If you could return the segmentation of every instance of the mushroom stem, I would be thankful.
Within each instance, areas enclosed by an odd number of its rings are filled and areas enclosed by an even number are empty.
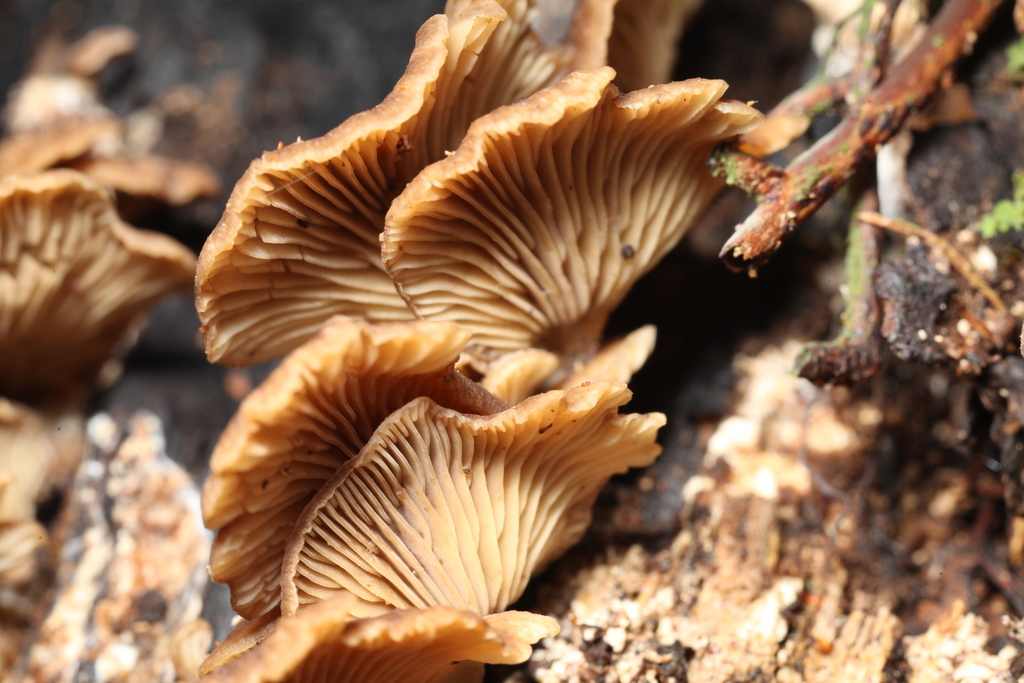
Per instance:
[[[872,158],[876,149],[898,132],[909,114],[921,108],[938,87],[942,78],[960,57],[970,51],[980,32],[1003,0],[951,0],[944,5],[922,40],[901,62],[893,66],[888,74],[838,126],[790,164],[784,176],[763,195],[761,203],[725,244],[719,255],[732,270],[755,272],[781,245],[783,238],[814,212],[848,180],[860,164]]]

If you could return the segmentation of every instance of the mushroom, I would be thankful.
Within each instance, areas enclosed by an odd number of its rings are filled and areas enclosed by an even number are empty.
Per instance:
[[[519,403],[534,393],[537,387],[541,386],[548,377],[559,368],[561,361],[557,355],[547,351],[529,348],[511,352],[503,355],[489,364],[480,382],[483,387],[496,396],[511,404]]]
[[[350,596],[342,595],[279,621],[273,633],[248,653],[214,672],[207,680],[211,683],[321,683],[328,680],[333,682],[386,683],[397,681],[420,683],[480,680],[480,663],[513,664],[525,661],[531,653],[531,645],[543,637],[558,634],[558,623],[550,617],[522,612],[508,612],[488,617],[447,607],[395,611],[372,619],[352,619],[348,616]]]
[[[118,219],[109,192],[79,173],[64,170],[0,178],[0,358],[0,395],[38,406],[72,403],[97,376],[104,363],[123,343],[146,309],[162,296],[190,285],[194,258],[186,248],[164,235],[134,229]]]
[[[123,26],[106,26],[95,29],[71,46],[66,46],[60,36],[51,35],[45,40],[34,61],[32,72],[12,89],[4,110],[4,120],[10,136],[0,142],[0,175],[43,171],[59,165],[67,165],[128,196],[153,199],[176,207],[202,197],[213,197],[220,194],[220,180],[206,165],[179,161],[144,153],[148,150],[132,149],[123,123],[100,102],[96,80],[101,72],[111,61],[132,54],[139,39],[133,30]]]
[[[453,321],[474,331],[473,343],[500,351],[532,347],[550,350],[571,361],[594,352],[608,317],[632,284],[678,242],[697,216],[724,184],[705,169],[708,153],[715,144],[752,128],[763,116],[742,103],[720,100],[727,86],[723,81],[698,79],[666,84],[622,95],[610,84],[615,71],[607,68],[574,73],[521,102],[498,109],[475,122],[454,154],[424,169],[391,204],[382,241],[384,262],[402,296],[420,318]]]
[[[581,364],[566,378],[561,383],[562,387],[572,387],[589,380],[598,380],[628,382],[632,377],[645,363],[653,351],[656,339],[656,328],[652,325],[646,325],[623,337],[604,344],[592,358]]]
[[[276,608],[252,620],[242,619],[217,646],[214,650],[207,655],[199,667],[198,672],[201,677],[206,675],[243,655],[268,637],[276,627],[280,619],[280,610]]]
[[[123,124],[114,118],[97,118],[60,124],[40,132],[30,132],[0,140],[0,175],[42,171],[83,156],[98,146],[111,146],[123,136]]]
[[[650,464],[661,450],[654,438],[666,419],[661,413],[618,415],[618,410],[632,395],[621,383],[593,382],[565,391],[554,391],[533,397],[508,410],[489,416],[468,415],[440,406],[427,397],[415,399],[385,419],[358,457],[343,465],[304,510],[289,541],[281,571],[282,614],[288,615],[339,592],[356,596],[349,608],[354,617],[370,617],[391,610],[445,605],[486,615],[501,611],[521,596],[530,577],[580,539],[591,519],[591,509],[598,492],[613,474]]]
[[[669,81],[677,58],[677,45],[686,24],[703,3],[703,0],[618,0],[615,6],[613,28],[608,44],[608,65],[616,70],[616,84],[626,92]]]
[[[196,306],[204,326],[207,355],[213,361],[233,365],[249,365],[282,356],[313,335],[326,320],[337,313],[380,323],[414,318],[381,264],[379,238],[390,202],[425,165],[443,158],[457,145],[472,120],[499,105],[510,103],[543,87],[574,66],[605,59],[592,45],[545,47],[530,29],[536,3],[532,0],[459,0],[449,3],[448,14],[432,17],[420,29],[408,68],[388,97],[374,109],[355,115],[324,136],[267,152],[253,163],[235,187],[223,217],[201,252],[196,278]],[[598,22],[602,6],[610,18],[609,0],[590,0],[582,4],[588,25]]]
[[[210,474],[203,488],[204,521],[208,527],[220,529],[213,547],[210,570],[213,580],[230,585],[234,609],[250,620],[273,609],[279,600],[277,589],[284,544],[304,507],[345,462],[357,455],[382,421],[413,398],[427,396],[456,411],[485,414],[503,410],[507,406],[453,368],[468,337],[468,332],[448,323],[416,322],[372,325],[339,317],[329,322],[319,334],[288,356],[264,383],[247,396],[221,437],[211,457]]]
[[[182,206],[199,198],[211,198],[220,195],[221,183],[216,174],[204,164],[178,160],[147,154],[131,156],[110,156],[88,155],[70,162],[69,166],[89,176],[101,184],[112,188],[124,194],[136,197],[148,197],[170,206]]]
[[[37,500],[43,488],[48,469],[58,456],[57,445],[49,437],[46,421],[35,411],[0,397],[0,523],[34,518]]]

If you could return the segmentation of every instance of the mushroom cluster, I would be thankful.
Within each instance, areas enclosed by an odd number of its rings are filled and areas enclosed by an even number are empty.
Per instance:
[[[105,26],[93,30],[69,46],[57,30],[45,37],[25,78],[11,89],[3,111],[3,121],[7,135],[0,142],[0,176],[36,172],[58,167],[71,168],[122,194],[124,199],[134,198],[135,209],[144,208],[148,200],[179,207],[199,198],[217,197],[221,191],[220,181],[211,168],[199,163],[173,159],[150,153],[161,134],[162,126],[151,114],[136,114],[124,122],[101,102],[98,83],[101,75],[114,61],[128,57],[137,49],[138,37],[133,30],[123,26]],[[118,206],[124,216],[126,206]]]
[[[0,517],[0,584],[18,586],[33,576],[35,555],[47,536],[35,519],[36,502],[70,479],[84,449],[82,411],[89,391],[111,377],[110,359],[125,349],[150,306],[167,293],[188,289],[195,257],[186,248],[164,235],[134,229],[119,219],[110,192],[82,174],[67,169],[36,174],[12,175],[0,179],[0,359]]]
[[[213,579],[228,585],[241,622],[200,669],[221,681],[320,680],[324,671],[344,671],[345,680],[394,680],[406,669],[414,681],[473,680],[483,663],[524,661],[539,638],[558,631],[550,618],[505,610],[521,596],[530,577],[580,539],[589,523],[595,498],[610,476],[654,461],[663,414],[618,414],[631,395],[625,385],[655,344],[651,326],[601,346],[607,319],[633,283],[673,247],[723,184],[704,169],[711,147],[754,127],[762,115],[744,104],[723,100],[724,82],[696,79],[621,94],[607,65],[614,2],[587,0],[578,3],[558,41],[537,31],[556,21],[533,0],[454,0],[420,29],[407,72],[380,106],[348,119],[325,136],[265,152],[241,179],[199,258],[195,292],[209,359],[244,366],[285,356],[266,382],[247,396],[214,450],[204,493],[204,520],[218,532],[209,568]]]

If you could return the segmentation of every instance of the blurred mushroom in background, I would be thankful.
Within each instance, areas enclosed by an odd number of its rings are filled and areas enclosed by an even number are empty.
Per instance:
[[[703,3],[703,0],[618,0],[615,5],[612,31],[608,43],[608,64],[616,70],[615,84],[626,92],[669,82],[678,56],[677,44],[687,24]]]
[[[150,153],[160,137],[160,126],[121,120],[101,102],[98,82],[101,75],[114,61],[128,59],[137,49],[138,37],[132,29],[124,26],[104,26],[93,30],[71,45],[67,45],[59,30],[50,32],[43,40],[26,77],[12,88],[3,110],[3,120],[7,135],[0,142],[0,175],[35,172],[62,166],[76,169],[118,192],[125,200],[119,210],[135,216],[145,205],[143,199],[171,206],[181,206],[199,198],[211,198],[220,195],[220,182],[213,170],[201,163],[171,159]]]
[[[0,178],[0,359],[0,476],[7,479],[0,497],[0,521],[7,524],[34,519],[36,504],[69,483],[85,450],[83,405],[93,391],[112,382],[120,372],[116,358],[129,347],[147,310],[161,297],[173,291],[188,291],[195,257],[183,246],[161,234],[137,230],[122,222],[115,211],[110,192],[76,171],[59,170]]]

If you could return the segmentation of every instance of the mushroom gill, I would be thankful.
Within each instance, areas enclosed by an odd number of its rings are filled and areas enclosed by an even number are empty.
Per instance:
[[[206,351],[212,361],[244,366],[283,356],[307,339],[331,316],[339,314],[381,322],[413,319],[381,263],[379,239],[390,202],[425,165],[443,158],[459,141],[475,117],[527,95],[555,80],[579,59],[588,64],[596,58],[592,51],[585,57],[565,46],[545,47],[530,29],[536,0],[452,0],[448,14],[430,18],[419,31],[408,68],[388,97],[377,108],[355,115],[324,136],[267,152],[253,163],[234,189],[223,217],[203,248],[196,276],[196,306],[205,329]],[[605,7],[610,22],[609,0],[592,0],[584,5]]]
[[[666,419],[660,414],[617,414],[632,395],[622,383],[593,382],[565,391],[554,391],[535,396],[506,411],[488,416],[468,415],[440,406],[426,397],[412,401],[384,421],[358,457],[345,464],[302,513],[288,546],[281,574],[283,614],[294,614],[300,607],[341,592],[353,594],[352,616],[373,616],[387,610],[445,605],[486,615],[503,610],[518,598],[532,575],[579,540],[590,522],[593,501],[611,475],[650,464],[661,450],[654,438]]]
[[[479,680],[480,664],[511,664],[523,662],[529,657],[533,644],[543,637],[557,634],[559,628],[556,621],[550,617],[521,612],[508,612],[488,617],[447,607],[395,611],[372,619],[353,619],[349,616],[351,596],[341,595],[279,621],[272,634],[250,651],[219,669],[206,679],[212,683],[391,683],[398,680],[407,683],[434,683]]]
[[[720,80],[691,79],[620,95],[612,84],[612,68],[569,74],[553,86],[478,119],[454,154],[424,169],[392,204],[387,216],[382,253],[389,273],[414,312],[425,319],[454,321],[474,331],[473,343],[499,351],[538,346],[572,360],[594,352],[608,317],[634,282],[674,246],[724,183],[707,172],[706,159],[713,145],[752,128],[763,118],[754,108],[721,99],[727,85]]]
[[[372,325],[339,317],[329,322],[316,336],[287,357],[271,376],[245,399],[215,447],[203,493],[203,516],[207,527],[220,529],[213,547],[210,568],[212,579],[230,585],[234,609],[251,620],[273,609],[278,604],[278,577],[286,539],[306,504],[346,461],[358,454],[377,428],[391,413],[416,397],[427,396],[456,411],[485,414],[504,409],[505,404],[453,369],[469,333],[449,323],[415,322]]]

